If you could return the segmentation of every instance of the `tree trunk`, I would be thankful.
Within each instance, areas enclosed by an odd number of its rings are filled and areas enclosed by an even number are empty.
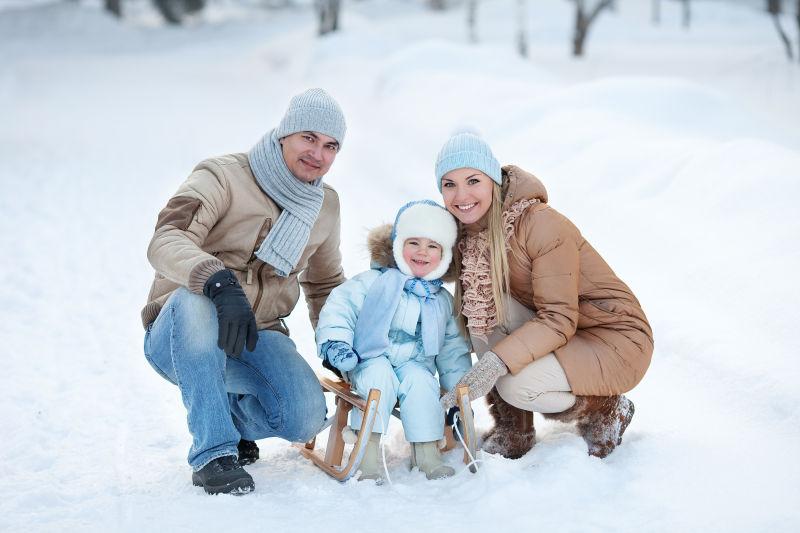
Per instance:
[[[205,0],[152,0],[154,5],[168,23],[178,25],[182,23],[184,17],[189,14],[202,10],[205,5]]]
[[[575,26],[573,36],[573,56],[579,57],[583,55],[585,47],[585,40],[588,34],[589,28],[602,10],[609,7],[612,0],[600,0],[590,12],[585,12],[584,0],[574,0],[576,7]]]
[[[793,61],[793,57],[792,44],[781,25],[780,17],[782,12],[782,4],[781,0],[767,0],[767,10],[771,16],[779,36],[784,45],[787,56],[790,61]]]
[[[340,0],[317,0],[316,4],[317,6],[319,21],[318,35],[324,35],[338,30],[338,22],[340,7]]]
[[[582,0],[575,0],[576,5],[575,22],[573,40],[573,56],[579,57],[583,55],[583,47],[586,34],[586,25],[584,19],[583,3]]]
[[[528,41],[526,29],[526,0],[517,0],[517,8],[518,30],[517,43],[518,51],[522,57],[528,57]]]
[[[660,25],[660,0],[651,0],[651,20],[654,25]]]
[[[470,43],[477,43],[478,41],[476,22],[477,14],[477,6],[478,0],[467,0],[467,15],[468,37]]]
[[[683,7],[682,14],[682,22],[684,28],[689,28],[691,20],[691,9],[690,0],[682,0]]]
[[[122,16],[122,11],[121,0],[105,0],[104,5],[105,9],[120,19]]]
[[[796,22],[797,26],[798,44],[798,60],[800,63],[800,0],[797,0],[796,11]]]
[[[428,4],[431,9],[439,11],[444,10],[446,6],[445,4],[445,0],[429,0]]]

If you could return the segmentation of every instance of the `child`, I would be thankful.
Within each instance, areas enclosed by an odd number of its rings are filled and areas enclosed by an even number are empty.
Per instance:
[[[440,389],[451,390],[471,366],[470,348],[460,332],[454,317],[452,296],[442,285],[442,276],[448,271],[457,234],[456,220],[443,208],[429,199],[408,203],[399,210],[393,227],[387,225],[372,231],[368,238],[373,268],[356,276],[333,290],[321,312],[316,335],[320,356],[344,374],[357,394],[365,398],[371,388],[380,389],[381,395],[374,433],[370,436],[362,463],[360,480],[383,478],[378,458],[379,435],[386,431],[392,409],[399,399],[401,418],[406,438],[412,445],[411,465],[418,467],[430,479],[452,476],[455,470],[443,463],[437,444],[443,436],[443,413],[439,403]],[[351,427],[359,428],[361,420],[361,411],[352,410]],[[439,381],[434,376],[438,369]]]

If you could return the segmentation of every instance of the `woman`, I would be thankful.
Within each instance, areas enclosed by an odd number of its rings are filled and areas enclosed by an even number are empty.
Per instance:
[[[533,412],[541,412],[546,418],[575,423],[592,456],[605,457],[619,444],[635,410],[632,402],[622,395],[639,383],[650,363],[653,347],[652,331],[637,299],[569,220],[547,204],[547,193],[539,179],[515,166],[500,167],[487,144],[477,136],[465,132],[451,137],[439,152],[435,173],[446,207],[461,223],[458,245],[460,270],[455,299],[480,361],[460,381],[470,386],[471,399],[486,395],[496,426],[484,436],[484,450],[513,458],[521,457],[534,446]],[[445,410],[455,404],[452,392],[441,398]]]

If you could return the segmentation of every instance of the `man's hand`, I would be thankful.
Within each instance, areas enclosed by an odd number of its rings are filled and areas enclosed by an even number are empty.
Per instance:
[[[493,352],[488,350],[481,358],[459,381],[457,385],[440,399],[440,404],[445,412],[457,404],[456,400],[455,391],[458,385],[467,385],[469,388],[469,395],[470,401],[486,395],[494,386],[498,378],[508,373],[508,369],[504,362]]]
[[[230,270],[224,269],[210,276],[204,287],[204,294],[211,299],[216,308],[219,326],[218,335],[218,346],[229,356],[238,357],[245,346],[249,352],[254,350],[258,340],[258,333],[254,313],[239,282]]]
[[[348,343],[341,341],[328,341],[323,346],[323,351],[326,358],[332,365],[342,372],[348,372],[354,369],[358,362],[358,356]]]

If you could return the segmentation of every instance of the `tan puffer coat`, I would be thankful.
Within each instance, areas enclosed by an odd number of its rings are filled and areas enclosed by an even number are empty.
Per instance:
[[[277,275],[273,267],[261,261],[254,255],[283,210],[261,190],[254,177],[245,154],[240,153],[206,160],[200,163],[159,214],[154,235],[148,248],[148,258],[156,272],[147,303],[141,314],[145,327],[155,320],[168,297],[178,287],[183,286],[195,293],[202,294],[205,283],[212,274],[225,268],[232,270],[240,282],[253,309],[259,329],[274,329],[289,334],[282,320],[293,310],[298,300],[301,284],[305,295],[312,324],[315,328],[318,315],[330,291],[345,280],[341,264],[339,198],[331,187],[324,185],[324,200],[318,217],[311,231],[308,243],[295,269],[285,278]]]
[[[639,302],[627,285],[618,278],[604,260],[567,218],[548,205],[546,189],[536,177],[514,166],[505,166],[503,172],[507,185],[504,203],[505,210],[521,199],[535,198],[541,201],[529,207],[516,221],[508,255],[510,270],[510,292],[515,299],[535,311],[536,317],[514,331],[494,347],[494,351],[508,366],[512,373],[517,373],[532,361],[553,351],[565,371],[573,392],[580,395],[612,395],[629,391],[641,380],[650,363],[653,350],[652,331]]]

